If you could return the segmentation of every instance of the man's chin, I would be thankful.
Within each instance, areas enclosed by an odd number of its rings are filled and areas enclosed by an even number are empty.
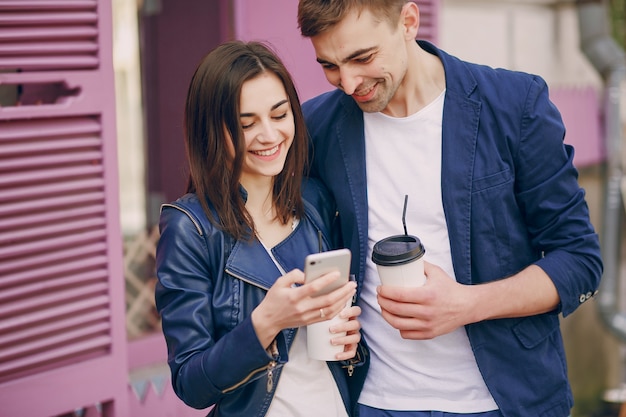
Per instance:
[[[383,111],[386,107],[384,103],[382,103],[373,100],[365,102],[360,102],[356,100],[355,101],[355,102],[362,111],[368,113],[375,113]]]

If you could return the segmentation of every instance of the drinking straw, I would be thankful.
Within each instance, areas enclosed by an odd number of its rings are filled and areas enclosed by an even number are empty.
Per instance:
[[[405,195],[404,204],[404,206],[402,218],[403,228],[404,226],[404,232],[405,236],[408,235],[407,230],[405,216],[406,218],[406,211],[407,207],[408,195]]]

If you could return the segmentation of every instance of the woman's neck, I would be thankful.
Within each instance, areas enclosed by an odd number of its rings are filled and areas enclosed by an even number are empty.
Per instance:
[[[246,204],[245,202],[246,209],[250,214],[255,222],[260,221],[263,219],[271,219],[275,217],[276,210],[275,209],[272,196],[273,186],[271,179],[263,178],[258,180],[242,179],[241,183],[247,194]]]
[[[270,180],[269,183],[258,183],[252,184],[249,182],[242,184],[247,192],[246,209],[252,218],[254,224],[257,237],[261,241],[268,247],[272,247],[284,240],[292,232],[292,221],[288,221],[284,224],[278,216],[273,200],[273,188]]]

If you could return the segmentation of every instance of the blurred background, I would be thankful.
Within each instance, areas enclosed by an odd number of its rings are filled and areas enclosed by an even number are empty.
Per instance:
[[[188,83],[200,59],[220,42],[234,38],[266,41],[273,45],[291,72],[303,101],[329,89],[309,41],[298,34],[295,0],[0,0],[0,417],[113,416],[200,416],[208,412],[187,408],[172,392],[163,337],[154,305],[154,258],[160,205],[184,194],[187,177],[182,132],[182,114]],[[626,417],[625,341],[626,337],[626,257],[623,250],[626,195],[624,136],[626,87],[626,0],[419,0],[421,23],[418,36],[467,61],[539,74],[549,83],[551,98],[561,111],[567,130],[566,142],[576,146],[575,162],[590,208],[592,220],[601,238],[605,269],[600,293],[562,323],[575,402],[572,417]]]

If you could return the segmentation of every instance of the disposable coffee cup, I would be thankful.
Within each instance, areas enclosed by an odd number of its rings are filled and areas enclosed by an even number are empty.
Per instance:
[[[385,238],[377,242],[374,246],[372,256],[372,261],[376,264],[380,280],[383,285],[410,287],[418,287],[423,285],[426,280],[424,273],[424,264],[423,257],[425,249],[418,238],[413,235],[396,235]]]
[[[344,345],[332,345],[330,340],[335,338],[345,336],[347,332],[339,333],[330,333],[330,327],[340,323],[348,322],[348,318],[341,318],[338,313],[336,316],[328,320],[323,321],[307,325],[306,329],[307,333],[307,351],[309,358],[317,360],[328,361],[337,361],[336,355],[344,351]],[[347,302],[346,308],[350,306],[352,299]]]

